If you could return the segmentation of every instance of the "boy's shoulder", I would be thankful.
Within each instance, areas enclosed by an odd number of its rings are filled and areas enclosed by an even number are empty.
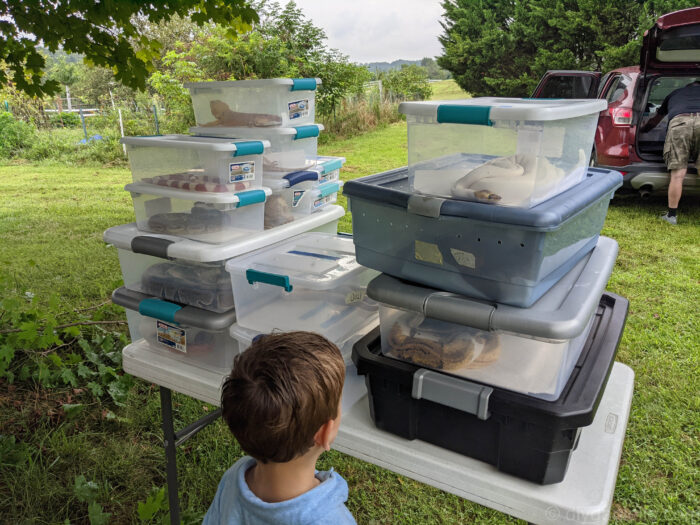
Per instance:
[[[293,499],[276,503],[268,503],[261,500],[250,490],[245,481],[245,472],[256,463],[251,457],[244,457],[237,461],[223,476],[213,502],[204,520],[205,525],[246,523],[250,525],[284,523],[289,525],[356,524],[355,520],[345,505],[348,495],[348,487],[346,482],[335,470],[320,472],[316,475],[321,482],[317,487]]]

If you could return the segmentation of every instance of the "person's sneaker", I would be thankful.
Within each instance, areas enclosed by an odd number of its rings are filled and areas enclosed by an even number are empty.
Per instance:
[[[668,211],[659,217],[662,219],[662,220],[672,225],[677,225],[677,218],[676,216],[672,216],[672,217],[668,215]]]

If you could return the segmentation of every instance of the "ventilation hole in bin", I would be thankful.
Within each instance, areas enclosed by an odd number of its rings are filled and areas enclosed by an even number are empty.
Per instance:
[[[461,239],[461,234],[458,233],[456,236],[458,239]]]
[[[477,238],[477,242],[481,242],[481,239],[479,238]]]
[[[497,242],[498,245],[501,245],[502,243],[501,239],[500,241],[499,239]]]
[[[524,243],[520,243],[520,247],[525,247],[525,244]]]

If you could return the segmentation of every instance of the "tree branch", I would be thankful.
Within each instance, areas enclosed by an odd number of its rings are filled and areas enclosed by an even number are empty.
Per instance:
[[[53,330],[60,329],[75,326],[96,325],[119,324],[127,324],[127,321],[116,320],[112,321],[106,320],[108,321],[87,321],[70,323],[61,325],[57,325]],[[0,330],[0,334],[15,333],[22,332],[22,329],[11,329],[7,330]]]

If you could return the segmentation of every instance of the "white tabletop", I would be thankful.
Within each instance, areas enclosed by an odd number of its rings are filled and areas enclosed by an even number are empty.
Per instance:
[[[626,365],[615,363],[593,423],[582,430],[577,449],[572,454],[567,474],[561,483],[542,486],[500,472],[493,466],[418,440],[410,441],[377,429],[371,421],[363,378],[356,375],[354,367],[349,367],[344,388],[341,426],[333,448],[350,455],[480,504],[536,524],[604,524],[608,522],[621,453],[632,400],[634,372]],[[167,357],[158,352],[149,351],[149,347],[141,342],[126,347],[123,352],[123,365],[126,372],[208,403],[219,405],[221,376]]]

